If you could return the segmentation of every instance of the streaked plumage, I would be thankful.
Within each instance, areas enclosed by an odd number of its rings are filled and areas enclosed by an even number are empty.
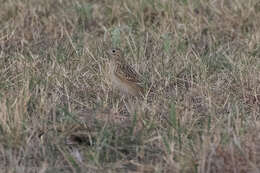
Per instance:
[[[115,87],[128,94],[135,96],[141,96],[143,93],[143,89],[139,84],[140,82],[139,77],[135,70],[130,66],[127,64],[120,49],[114,48],[110,50],[109,49],[110,62],[109,67],[110,71],[110,75],[112,82],[112,83]]]

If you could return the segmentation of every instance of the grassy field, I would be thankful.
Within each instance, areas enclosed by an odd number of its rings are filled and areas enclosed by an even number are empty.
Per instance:
[[[260,0],[189,0],[101,0],[97,1],[89,0],[44,0],[0,0],[0,167],[2,172],[18,173],[87,172],[183,172],[216,173],[220,172],[253,173],[260,173]],[[130,97],[122,97],[122,93],[113,88],[106,74],[106,65],[109,59],[106,52],[110,47],[118,47],[122,49],[127,60],[142,77],[142,84],[148,92],[152,87],[153,92],[149,92],[144,99],[136,100]]]

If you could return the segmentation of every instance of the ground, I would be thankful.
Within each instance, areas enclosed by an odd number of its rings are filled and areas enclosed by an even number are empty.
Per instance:
[[[1,0],[0,13],[0,167],[3,172],[17,172],[22,173],[39,172],[43,173],[60,172],[194,172],[206,173],[223,172],[255,173],[260,172],[260,30],[260,0],[218,0],[196,0],[192,1],[184,0],[98,0],[79,0],[75,1],[63,0],[19,0]],[[106,51],[112,47],[118,47],[123,50],[127,62],[142,76],[142,86],[147,90],[145,98],[137,99],[126,95],[111,86],[106,69],[109,58]]]

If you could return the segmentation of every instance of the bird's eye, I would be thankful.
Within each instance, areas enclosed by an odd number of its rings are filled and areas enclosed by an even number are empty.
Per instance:
[[[115,53],[116,52],[114,48],[112,51],[112,53]]]

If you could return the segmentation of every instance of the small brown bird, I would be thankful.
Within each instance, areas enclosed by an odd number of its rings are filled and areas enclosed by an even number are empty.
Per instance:
[[[109,68],[110,77],[113,85],[117,88],[125,93],[129,94],[133,96],[141,96],[144,94],[144,90],[139,84],[140,82],[139,77],[135,70],[130,66],[127,64],[123,56],[123,54],[121,50],[117,48],[113,48],[108,51],[110,57]]]

